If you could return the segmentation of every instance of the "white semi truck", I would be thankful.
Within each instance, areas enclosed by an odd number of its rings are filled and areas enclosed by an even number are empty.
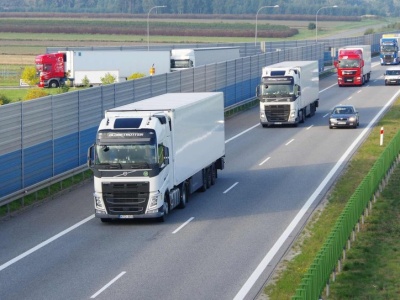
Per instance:
[[[98,129],[96,141],[88,150],[88,165],[94,173],[94,194],[95,216],[105,222],[115,219],[156,218],[163,221],[170,210],[176,207],[184,208],[190,194],[198,190],[204,191],[216,182],[217,170],[224,169],[225,145],[224,116],[224,98],[222,92],[206,92],[204,93],[169,93],[108,110]]]
[[[210,64],[216,63],[224,61],[234,60],[240,58],[240,51],[239,47],[210,47],[206,48],[180,49],[171,49],[171,71],[177,71],[200,66]]]
[[[293,125],[297,126],[298,123],[303,123],[306,117],[310,117],[314,115],[319,104],[319,84],[318,61],[286,61],[268,66],[262,68],[261,82],[256,91],[256,95],[260,102],[260,122],[263,127],[267,127],[270,125]]]

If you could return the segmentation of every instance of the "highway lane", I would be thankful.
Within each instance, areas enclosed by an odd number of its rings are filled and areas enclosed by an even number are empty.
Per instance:
[[[165,223],[161,224],[146,221],[118,222],[114,224],[104,224],[93,218],[92,183],[86,184],[54,200],[22,213],[0,225],[0,299],[177,299],[213,299],[254,298],[314,208],[334,181],[341,168],[318,193],[314,202],[290,233],[288,238],[257,276],[252,276],[295,217],[356,138],[360,135],[374,116],[397,91],[397,87],[384,87],[381,76],[384,67],[378,66],[373,69],[371,81],[366,86],[338,88],[334,76],[321,81],[321,103],[316,115],[296,128],[263,128],[258,125],[258,108],[251,109],[226,121],[227,159],[226,169],[219,173],[218,183],[205,193],[198,193],[193,196],[186,209],[173,211]],[[351,103],[358,107],[361,115],[361,127],[355,130],[328,130],[326,114],[336,103]],[[48,240],[82,220],[86,222],[53,240]],[[32,248],[32,252],[11,261]]]

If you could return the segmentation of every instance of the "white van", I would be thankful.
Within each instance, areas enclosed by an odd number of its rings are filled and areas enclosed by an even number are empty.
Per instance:
[[[400,66],[398,67],[393,67],[387,68],[384,74],[384,77],[385,85],[396,85],[400,84]]]

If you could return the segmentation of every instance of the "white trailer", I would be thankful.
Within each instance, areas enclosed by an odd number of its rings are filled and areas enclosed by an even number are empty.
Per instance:
[[[224,120],[224,101],[222,92],[210,92],[206,93],[174,93],[166,94],[107,110],[98,130],[95,144],[88,149],[88,165],[94,172],[94,193],[95,215],[104,222],[114,219],[137,218],[158,218],[163,221],[168,212],[176,207],[184,208],[190,194],[198,190],[204,191],[216,182],[217,169],[224,169],[225,145]]]
[[[239,47],[210,47],[206,48],[180,49],[171,49],[171,71],[177,71],[199,66],[221,62],[226,61],[234,60],[240,58],[240,51]]]
[[[96,85],[101,83],[99,74],[108,73],[114,74],[119,73],[116,82],[126,81],[128,77],[134,73],[141,73],[149,76],[151,68],[154,67],[156,75],[170,72],[170,58],[171,54],[169,50],[155,51],[133,50],[126,50],[122,51],[114,50],[72,50],[70,51],[59,51],[65,54],[64,72],[74,79],[74,84],[78,85],[82,84],[81,78],[85,76],[89,79],[90,83]]]
[[[287,124],[297,126],[298,123],[303,123],[306,117],[310,117],[314,115],[319,103],[319,82],[318,61],[286,61],[264,67],[262,69],[261,83],[257,88],[256,94],[260,102],[260,122],[263,127],[267,127],[270,125],[283,125]]]

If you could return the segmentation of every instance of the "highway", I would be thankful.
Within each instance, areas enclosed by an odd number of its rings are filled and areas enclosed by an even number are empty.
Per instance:
[[[302,229],[311,213],[321,201],[359,145],[367,135],[372,122],[376,121],[399,90],[397,86],[384,86],[383,77],[384,68],[374,58],[371,81],[361,87],[337,87],[335,74],[320,81],[320,105],[315,115],[296,127],[262,128],[259,124],[258,106],[226,120],[226,168],[218,173],[217,183],[204,193],[194,193],[185,209],[171,211],[165,223],[143,220],[105,224],[93,217],[92,183],[85,184],[52,200],[25,211],[0,224],[0,300],[27,299],[162,299],[166,300],[207,299],[254,299],[286,251]],[[327,113],[338,103],[355,105],[360,114],[360,126],[356,129],[328,129]]]

